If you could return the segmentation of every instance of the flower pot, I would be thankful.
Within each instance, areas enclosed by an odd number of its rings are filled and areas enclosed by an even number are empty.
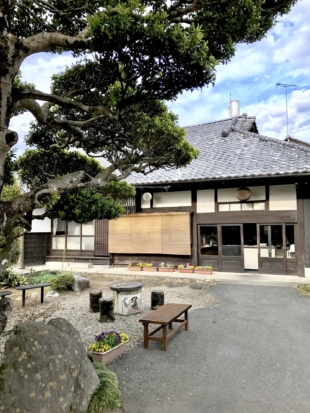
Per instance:
[[[129,271],[142,271],[142,267],[138,266],[132,266],[128,267]]]
[[[192,269],[186,268],[188,269],[184,268],[183,269],[179,269],[177,270],[181,273],[193,273],[194,271],[194,269]]]
[[[174,272],[174,268],[163,268],[159,267],[158,270],[158,271],[163,272]]]
[[[157,271],[157,267],[143,267],[143,271],[151,271],[149,272],[153,271],[151,272]]]
[[[212,275],[210,274],[212,274],[212,270],[204,270],[200,269],[202,270],[198,270],[194,271],[198,274]]]
[[[93,359],[93,362],[98,362],[106,365],[107,364],[111,362],[123,354],[127,349],[127,342],[119,345],[103,353],[90,351],[90,353]]]

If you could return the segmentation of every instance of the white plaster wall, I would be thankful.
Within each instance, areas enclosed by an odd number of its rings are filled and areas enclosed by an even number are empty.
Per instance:
[[[151,201],[145,201],[143,198],[143,194],[141,194],[141,206],[142,210],[144,208],[150,208],[151,204]]]
[[[297,204],[296,187],[293,183],[289,185],[275,185],[269,187],[269,210],[277,211],[284,210],[297,210]]]
[[[214,213],[215,211],[215,193],[214,189],[210,189],[208,190],[197,190],[197,213]]]
[[[191,197],[191,191],[177,191],[175,192],[165,192],[153,193],[153,208],[178,207],[192,206]]]
[[[31,233],[42,233],[51,232],[51,220],[48,218],[43,219],[45,220],[39,220],[33,219],[32,224],[32,228]],[[42,214],[46,211],[43,208],[41,209],[35,209],[33,212],[33,216]]]
[[[238,199],[236,195],[237,190],[241,187],[236,187],[238,188],[228,188],[218,189],[218,202],[238,202]],[[260,200],[264,201],[266,198],[266,191],[265,186],[255,186],[251,187],[247,187],[251,190],[252,194],[250,200],[248,201],[260,201]]]

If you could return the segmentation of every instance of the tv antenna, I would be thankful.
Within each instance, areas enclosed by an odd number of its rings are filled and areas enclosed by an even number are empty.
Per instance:
[[[277,86],[283,87],[285,88],[286,96],[286,115],[287,131],[287,137],[289,136],[288,133],[288,113],[287,96],[287,88],[290,87],[297,87],[297,85],[283,84],[278,82],[276,85]]]

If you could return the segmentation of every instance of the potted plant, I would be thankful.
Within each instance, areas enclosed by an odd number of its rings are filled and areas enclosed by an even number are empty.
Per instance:
[[[158,271],[163,272],[173,272],[174,270],[175,265],[174,264],[163,261],[164,262],[159,263],[158,266]]]
[[[127,343],[129,338],[128,335],[114,331],[108,332],[103,332],[96,336],[94,343],[90,344],[89,349],[94,362],[99,362],[103,364],[109,363],[116,358],[120,356],[126,351],[127,347]]]
[[[213,267],[211,266],[196,266],[195,268],[195,272],[198,274],[208,274],[208,275],[212,274]]]
[[[183,263],[179,265],[178,266],[178,271],[181,273],[192,273],[194,272],[194,268],[196,268],[191,264],[187,263]]]
[[[144,263],[143,266],[143,271],[157,271],[157,263]]]
[[[128,263],[128,267],[129,271],[142,271],[143,265],[143,263],[139,262],[133,262],[129,264]]]

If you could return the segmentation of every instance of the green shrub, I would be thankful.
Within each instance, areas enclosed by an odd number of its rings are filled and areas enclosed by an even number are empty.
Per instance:
[[[20,286],[25,285],[27,284],[27,280],[24,276],[14,273],[10,268],[6,268],[8,269],[3,270],[0,275],[0,288],[3,289],[7,288]]]
[[[38,275],[34,276],[31,276],[29,283],[30,284],[32,285],[37,284],[44,283],[48,283],[52,280],[51,279],[55,278],[55,274],[53,274],[46,272],[48,273],[42,273]]]
[[[49,281],[50,283],[51,288],[56,291],[61,292],[67,291],[68,289],[72,289],[73,286],[75,281],[72,273],[64,273],[62,274],[57,276],[53,278]]]
[[[115,374],[111,371],[104,365],[100,363],[93,363],[94,366],[100,381],[99,385],[93,394],[90,401],[88,408],[88,413],[102,413],[109,409],[113,409],[120,406],[120,399],[121,395],[120,391],[118,387],[118,380]]]

